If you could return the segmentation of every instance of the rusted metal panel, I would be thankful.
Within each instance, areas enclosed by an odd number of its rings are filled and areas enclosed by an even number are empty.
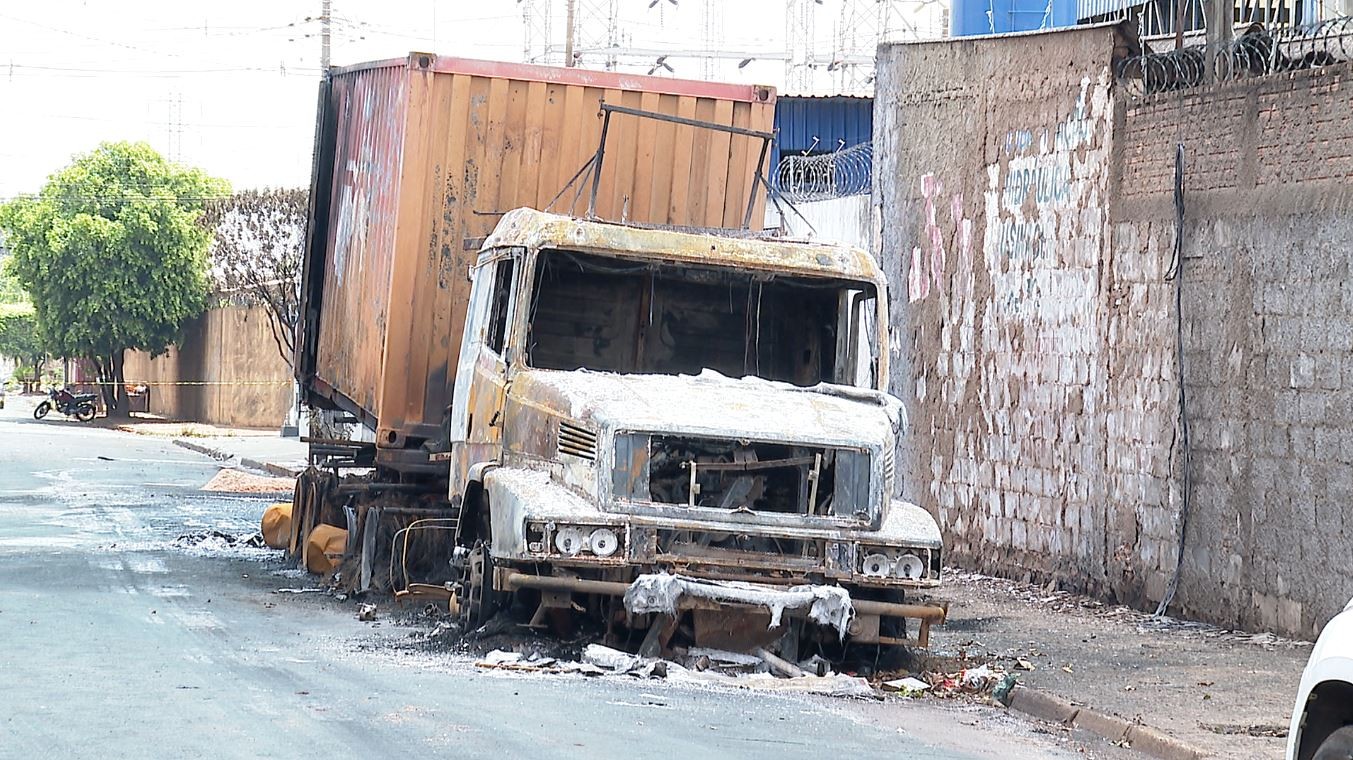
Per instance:
[[[547,206],[594,153],[601,135],[600,107],[603,102],[763,130],[772,125],[775,94],[769,88],[460,59],[416,53],[407,58],[333,70],[329,99],[334,137],[325,250],[307,252],[307,264],[321,280],[306,288],[318,327],[310,367],[301,373],[309,391],[376,423],[378,446],[387,449],[413,448],[438,435],[450,398],[469,289],[467,272],[479,245],[508,209]],[[627,115],[614,115],[610,124],[595,214],[602,219],[689,226],[740,226],[753,184],[759,140]],[[585,214],[589,197],[570,188],[550,208],[563,213]],[[764,194],[758,192],[753,220],[764,217]]]
[[[330,82],[327,107],[335,124],[331,164],[327,169],[330,194],[323,251],[307,251],[308,278],[318,281],[319,291],[307,288],[316,323],[306,332],[313,335],[313,375],[331,395],[341,395],[354,406],[371,413],[377,409],[377,390],[382,373],[381,350],[385,340],[402,162],[403,116],[406,110],[406,70],[402,64],[336,75]]]

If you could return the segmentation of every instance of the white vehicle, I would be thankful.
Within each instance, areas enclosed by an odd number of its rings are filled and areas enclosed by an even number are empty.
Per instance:
[[[1288,737],[1287,760],[1346,760],[1353,757],[1353,600],[1326,625],[1314,647],[1301,681]]]

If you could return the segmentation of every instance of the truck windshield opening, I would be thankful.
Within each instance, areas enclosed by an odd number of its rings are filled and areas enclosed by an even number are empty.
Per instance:
[[[527,364],[536,368],[654,374],[697,374],[707,368],[732,377],[750,375],[807,386],[822,382],[868,385],[872,382],[867,322],[872,324],[874,291],[872,284],[825,278],[770,274],[730,268],[675,266],[548,249],[540,254],[534,277],[527,337]]]

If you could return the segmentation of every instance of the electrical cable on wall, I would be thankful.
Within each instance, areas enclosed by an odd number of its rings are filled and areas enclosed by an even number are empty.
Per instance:
[[[1187,397],[1184,376],[1184,324],[1182,314],[1182,279],[1184,216],[1184,146],[1181,142],[1177,146],[1175,158],[1174,186],[1175,234],[1172,262],[1165,275],[1166,281],[1173,280],[1175,286],[1176,328],[1176,371],[1179,389],[1178,396],[1178,410],[1180,425],[1182,454],[1181,503],[1178,517],[1176,565],[1163,597],[1154,614],[1158,616],[1163,615],[1175,598],[1182,569],[1190,504],[1191,450],[1187,412]]]

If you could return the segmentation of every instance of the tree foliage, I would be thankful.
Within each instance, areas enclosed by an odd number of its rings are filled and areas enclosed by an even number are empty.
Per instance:
[[[41,375],[41,367],[48,355],[45,342],[39,332],[36,316],[33,307],[27,304],[0,304],[0,355],[14,359],[23,367],[31,368],[34,377]]]
[[[31,300],[20,284],[17,278],[10,273],[6,265],[8,258],[0,260],[0,305],[11,304],[31,304]]]
[[[110,410],[126,410],[122,368],[126,348],[162,353],[177,338],[184,323],[205,309],[207,294],[206,256],[210,234],[198,222],[205,201],[228,194],[228,184],[197,169],[168,162],[146,143],[105,143],[54,174],[36,196],[20,198],[0,207],[0,224],[13,255],[10,268],[33,299],[39,331],[57,356],[89,357],[98,369]]]
[[[231,303],[266,306],[278,352],[288,364],[292,364],[299,309],[300,284],[308,194],[304,189],[265,189],[241,191],[227,198],[208,203],[202,223],[215,234],[210,248],[211,276],[218,296]]]

